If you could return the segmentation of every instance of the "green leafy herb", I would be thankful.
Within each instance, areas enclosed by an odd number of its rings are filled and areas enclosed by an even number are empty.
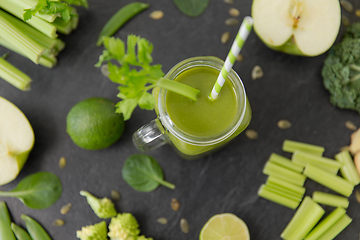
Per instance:
[[[160,184],[171,189],[175,189],[175,185],[164,180],[163,172],[160,166],[157,161],[153,158],[147,155],[141,154],[131,155],[126,161],[122,169],[122,175],[124,180],[132,187],[137,191],[148,192],[155,190]]]
[[[206,8],[208,6],[209,0],[173,0],[178,9],[185,14],[189,16],[194,17],[200,15]]]
[[[147,91],[155,87],[164,88],[187,97],[195,101],[199,90],[193,88],[175,81],[162,78],[164,74],[161,69],[161,65],[150,65],[153,60],[151,56],[153,45],[145,39],[134,35],[129,35],[127,39],[127,51],[125,51],[125,45],[123,41],[117,38],[109,37],[103,37],[103,42],[106,49],[99,58],[99,62],[95,66],[100,67],[103,62],[108,62],[109,77],[111,81],[120,84],[118,97],[123,100],[116,104],[117,112],[123,114],[125,120],[130,119],[132,113],[138,104],[141,109],[153,110],[155,103],[154,96]],[[111,63],[110,60],[115,60],[121,65],[119,66]]]
[[[97,46],[99,46],[102,44],[104,35],[105,36],[111,36],[122,26],[129,20],[139,13],[143,11],[149,7],[149,4],[147,4],[139,2],[132,2],[134,3],[130,3],[123,7],[115,13],[105,25],[101,31],[99,37],[97,41]]]
[[[43,14],[60,14],[61,18],[65,21],[68,22],[70,19],[70,15],[72,11],[72,7],[69,5],[74,5],[83,6],[87,8],[88,8],[88,5],[87,0],[65,0],[61,1],[45,0],[38,0],[37,4],[34,8],[30,9],[25,9],[25,11],[23,15],[25,21],[31,19],[34,15],[38,13]]]
[[[58,177],[52,173],[46,172],[40,172],[33,174],[26,177],[20,182],[16,188],[8,192],[0,191],[0,196],[5,197],[13,197],[17,198],[23,202],[27,206],[31,208],[39,209],[43,209],[48,207],[55,203],[60,196],[62,191],[61,183]]]

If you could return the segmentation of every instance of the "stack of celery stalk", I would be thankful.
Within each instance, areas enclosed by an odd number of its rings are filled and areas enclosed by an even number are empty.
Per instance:
[[[352,220],[346,213],[346,209],[349,204],[348,197],[352,194],[354,187],[360,183],[360,177],[355,167],[352,157],[348,151],[343,151],[335,155],[335,160],[329,158],[323,157],[324,147],[287,140],[285,140],[283,146],[283,151],[292,153],[291,160],[280,155],[273,153],[265,165],[263,172],[268,178],[265,184],[262,184],[258,192],[259,196],[293,209],[298,208],[295,214],[287,226],[282,233],[281,237],[286,240],[295,240],[299,239],[312,240],[320,240],[333,239],[345,228],[350,224]],[[304,197],[305,191],[304,182],[308,178],[332,190],[340,195],[317,191],[313,191],[312,198],[308,196]],[[321,219],[326,212],[319,204],[330,206],[336,208],[322,220]],[[337,175],[340,169],[341,176]]]
[[[59,39],[57,33],[66,34],[70,34],[72,30],[77,28],[79,18],[76,9],[70,6],[69,4],[81,5],[87,7],[87,0],[0,0],[0,45],[1,45],[29,59],[35,63],[48,68],[54,67],[57,62],[57,55],[65,48],[65,43]],[[0,77],[21,90],[29,90],[31,79],[25,74],[5,60],[5,57],[0,57]],[[28,15],[24,15],[27,11]]]

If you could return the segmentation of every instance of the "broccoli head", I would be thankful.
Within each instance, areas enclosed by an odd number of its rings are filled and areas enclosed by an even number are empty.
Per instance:
[[[119,214],[115,217],[112,218],[110,223],[109,226],[109,231],[108,236],[109,236],[111,240],[137,240],[140,232],[138,223],[134,216],[132,214],[128,213],[122,213],[124,214]]]
[[[84,227],[76,232],[78,238],[82,240],[107,240],[107,226],[105,221],[102,221],[102,222]]]
[[[327,57],[324,62],[321,74],[322,74],[324,87],[331,93],[330,102],[334,105],[340,108],[351,109],[360,112],[360,23],[356,23],[347,29],[347,30],[342,41],[331,48]]]
[[[84,191],[81,191],[80,193],[81,195],[86,197],[88,203],[93,210],[96,215],[100,218],[105,219],[113,217],[117,215],[117,212],[112,201],[110,199],[106,198],[99,199],[94,196],[88,192]]]

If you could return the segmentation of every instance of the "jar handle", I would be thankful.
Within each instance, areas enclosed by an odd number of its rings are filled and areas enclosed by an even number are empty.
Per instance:
[[[168,137],[165,133],[165,131],[161,123],[158,119],[154,119],[156,120],[152,120],[149,124],[143,126],[136,131],[133,135],[132,140],[133,138],[133,143],[136,148],[141,151],[147,151],[155,149],[162,146],[170,141]]]

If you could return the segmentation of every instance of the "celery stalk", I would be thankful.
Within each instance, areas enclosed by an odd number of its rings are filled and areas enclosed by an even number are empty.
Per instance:
[[[25,34],[30,37],[34,40],[41,46],[45,49],[49,49],[49,50],[53,49],[56,45],[57,44],[57,40],[49,37],[44,34],[31,26],[23,21],[5,12],[0,10],[2,12],[2,16],[4,17],[15,26],[19,29]]]
[[[299,204],[299,201],[296,201],[283,196],[273,192],[265,187],[264,183],[263,185],[261,185],[258,191],[258,195],[261,197],[279,204],[292,209],[296,209]]]
[[[318,191],[314,191],[312,196],[314,200],[315,201],[321,204],[322,204],[335,207],[340,207],[347,208],[349,204],[349,200],[347,198],[336,195]]]
[[[360,177],[357,171],[352,158],[349,152],[350,151],[343,151],[335,155],[335,159],[341,163],[342,163],[342,167],[340,169],[341,175],[350,182],[354,184],[354,185],[358,185],[360,182]]]
[[[330,173],[322,169],[311,164],[308,164],[305,169],[303,174],[305,175],[316,182],[317,182],[347,197],[349,197],[351,194],[353,190],[354,186],[350,182],[343,178],[336,175]]]
[[[56,27],[54,26],[50,23],[42,19],[37,16],[34,16],[29,20],[25,22],[27,23],[51,38],[56,38],[57,36],[56,31]],[[23,18],[24,9],[20,7],[12,0],[1,0],[0,3],[0,7],[20,19],[24,19]]]
[[[44,50],[39,44],[32,39],[26,35],[19,29],[4,17],[4,12],[0,10],[0,26],[1,38],[10,43],[14,46],[28,58],[37,64],[39,59],[41,55]]]
[[[3,58],[0,57],[0,77],[9,83],[21,90],[26,91],[30,89],[31,78],[27,75],[14,66],[12,65]]]
[[[337,208],[333,211],[315,227],[306,237],[305,240],[316,240],[335,224],[339,219],[345,215],[346,211],[342,208]]]
[[[290,190],[278,185],[270,183],[267,184],[266,183],[264,188],[269,190],[273,192],[293,200],[300,202],[302,199],[303,195],[297,193],[291,190]]]
[[[307,153],[312,154],[319,156],[323,156],[322,155],[325,150],[324,147],[319,146],[305,143],[289,140],[285,140],[282,147],[283,151],[292,153],[296,151],[302,151]]]
[[[72,26],[72,21],[65,22],[62,18],[58,18],[53,22],[51,23],[57,30],[60,33],[67,35],[71,33],[73,29]]]
[[[349,216],[345,214],[327,230],[324,234],[320,236],[317,240],[332,240],[352,222],[352,220]]]
[[[292,160],[293,162],[305,167],[308,163],[310,163],[331,173],[335,175],[336,175],[342,165],[341,163],[332,159],[314,155],[299,151],[295,151],[292,156]]]
[[[307,177],[299,173],[288,169],[270,161],[268,161],[265,165],[264,170],[263,168],[263,173],[267,175],[274,176],[281,179],[298,186],[303,186],[304,183]]]
[[[267,179],[266,184],[268,184],[277,185],[287,189],[289,189],[298,194],[303,196],[304,195],[306,190],[304,187],[298,186],[283,180],[278,178],[274,176],[269,176]]]
[[[304,168],[304,167],[296,163],[291,161],[291,160],[287,158],[282,156],[275,153],[272,153],[269,158],[268,161],[271,161],[275,163],[291,170],[295,171],[299,173],[303,173],[302,172]]]
[[[37,5],[38,1],[34,0],[17,0],[13,2],[18,5],[18,7],[22,8],[23,10],[27,9],[31,9],[35,7]],[[58,16],[57,14],[39,14],[38,12],[37,16],[49,22],[53,22]],[[22,17],[21,19],[23,19]]]
[[[309,197],[305,197],[303,201],[300,205],[298,209],[291,220],[282,233],[281,237],[286,240],[300,240],[304,238],[318,222],[321,218],[325,212],[323,208],[315,202]]]

